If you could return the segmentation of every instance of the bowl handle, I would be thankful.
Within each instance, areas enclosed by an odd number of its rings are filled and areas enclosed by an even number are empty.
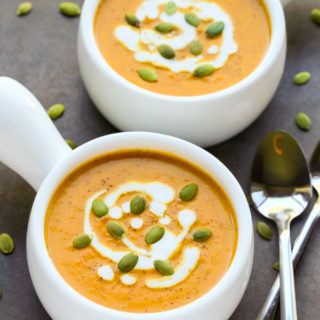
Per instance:
[[[29,90],[13,79],[5,77],[0,77],[0,161],[12,169],[20,175],[37,191],[43,180],[54,166],[71,152],[71,148],[67,145],[40,103]]]

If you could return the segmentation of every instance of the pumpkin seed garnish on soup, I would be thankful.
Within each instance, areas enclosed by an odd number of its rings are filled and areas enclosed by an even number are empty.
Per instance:
[[[32,9],[32,3],[30,2],[25,2],[21,3],[18,7],[16,11],[16,14],[19,16],[28,14]]]
[[[172,266],[166,261],[162,260],[155,260],[154,263],[154,265],[157,271],[162,274],[165,275],[169,276],[174,274],[174,270]]]
[[[86,247],[90,245],[92,241],[93,237],[92,235],[84,234],[80,234],[80,235],[76,237],[73,241],[73,247],[79,249],[85,248]]]
[[[281,262],[278,261],[274,262],[272,266],[274,270],[279,271],[280,269],[280,263]]]
[[[108,208],[106,204],[100,199],[95,199],[92,204],[92,209],[94,213],[97,217],[101,218],[108,214],[109,209]]]
[[[159,241],[163,236],[165,232],[165,230],[163,227],[159,226],[154,226],[156,227],[151,228],[148,232],[145,238],[146,243],[149,244],[153,244]]]
[[[212,38],[217,36],[221,34],[223,32],[224,28],[225,27],[224,22],[220,21],[212,23],[208,28],[207,28],[205,32],[208,38]]]
[[[131,13],[127,14],[126,13],[125,18],[126,20],[129,25],[139,28],[140,24],[140,22],[138,18],[133,14],[129,14]]]
[[[198,40],[194,40],[190,43],[189,48],[190,52],[195,56],[197,56],[202,53],[203,47],[200,41]]]
[[[158,77],[156,73],[152,70],[148,69],[140,69],[137,71],[140,77],[144,80],[150,82],[154,82],[158,81]]]
[[[158,50],[162,57],[166,58],[167,59],[173,59],[175,56],[175,51],[169,46],[165,44],[163,44],[158,46]]]
[[[177,10],[177,9],[176,5],[174,1],[171,1],[167,3],[165,7],[165,10],[166,14],[171,15],[173,15]]]
[[[212,65],[208,64],[204,64],[199,66],[194,70],[193,75],[198,78],[202,78],[208,76],[212,74],[214,70],[214,67]]]
[[[197,27],[198,26],[200,21],[198,17],[193,13],[187,13],[183,16],[185,17],[185,21],[189,24],[195,27]]]
[[[14,249],[14,242],[10,235],[6,233],[2,233],[0,236],[0,251],[5,254],[10,254]]]
[[[74,17],[80,15],[81,11],[80,7],[76,4],[72,2],[62,2],[60,5],[60,12],[65,15],[70,17]]]
[[[303,131],[308,131],[310,129],[311,125],[311,120],[307,114],[300,112],[296,115],[296,123],[300,129],[305,130]]]
[[[272,231],[270,227],[265,223],[263,222],[258,222],[257,225],[257,230],[260,236],[265,239],[267,240],[271,240],[272,238]]]
[[[166,22],[162,22],[160,23],[155,26],[155,30],[161,33],[167,33],[171,32],[174,28],[174,25],[171,23]]]
[[[144,198],[140,196],[136,196],[131,200],[130,205],[130,211],[134,214],[140,214],[145,210],[146,202]]]
[[[137,263],[139,258],[137,254],[133,253],[129,253],[122,257],[122,258],[118,264],[118,268],[121,272],[125,273],[129,272],[135,267]]]
[[[210,229],[206,228],[198,228],[193,234],[193,240],[199,242],[203,242],[207,240],[211,237],[212,233]]]
[[[55,104],[49,108],[47,112],[48,112],[49,117],[53,120],[61,116],[65,110],[65,109],[64,105],[60,104]]]
[[[312,75],[308,72],[301,72],[297,74],[296,74],[293,79],[293,83],[297,85],[302,85],[306,83],[310,80],[311,76]]]
[[[198,189],[198,188],[197,184],[193,183],[187,185],[182,188],[179,194],[180,199],[183,201],[189,201],[193,200],[197,193]]]
[[[118,223],[113,221],[109,221],[107,224],[107,229],[112,236],[117,239],[121,239],[123,238],[125,234],[125,230],[123,226],[122,225]]]
[[[313,9],[311,13],[311,17],[313,21],[314,22],[320,26],[320,9],[318,8],[314,8],[316,9]]]
[[[75,149],[78,147],[76,143],[74,141],[67,139],[65,139],[65,141],[73,151]]]

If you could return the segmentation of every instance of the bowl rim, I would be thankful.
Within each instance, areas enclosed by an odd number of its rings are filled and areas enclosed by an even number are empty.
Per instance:
[[[72,300],[91,310],[105,315],[114,316],[120,319],[124,315],[127,320],[148,319],[170,319],[174,316],[186,315],[193,309],[207,306],[224,294],[226,290],[231,290],[239,277],[247,284],[251,272],[253,253],[253,232],[251,214],[246,198],[240,185],[236,179],[226,166],[210,153],[191,143],[178,138],[156,133],[142,132],[124,132],[112,134],[95,139],[84,144],[77,148],[53,168],[41,185],[35,199],[29,221],[27,247],[37,244],[37,249],[32,253],[36,256],[37,265],[44,273],[46,277],[59,291],[64,293]],[[216,285],[202,296],[181,307],[166,311],[149,313],[134,313],[112,309],[93,302],[71,287],[55,267],[47,250],[45,238],[45,220],[47,208],[54,192],[64,178],[73,170],[83,163],[99,155],[127,148],[120,145],[125,144],[130,149],[139,149],[133,146],[138,140],[138,144],[153,145],[149,149],[171,152],[175,150],[177,156],[188,161],[187,155],[199,161],[192,161],[197,165],[206,165],[215,172],[215,176],[204,169],[223,188],[234,208],[238,224],[238,238],[236,251],[228,270]],[[249,272],[246,279],[242,273],[243,266],[249,266]],[[101,153],[101,149],[108,147],[112,145],[112,150]],[[234,310],[237,304],[229,307],[229,316]],[[32,269],[28,254],[27,253],[29,269]],[[241,292],[247,287],[242,285]],[[45,302],[40,293],[40,300]],[[36,291],[38,292],[37,286],[35,285]]]
[[[275,63],[281,53],[282,42],[286,40],[286,27],[284,14],[282,5],[280,1],[268,0],[263,0],[269,15],[271,27],[271,41],[268,49],[260,63],[249,75],[237,83],[225,89],[212,93],[193,96],[180,96],[168,95],[151,91],[143,88],[131,82],[123,77],[114,70],[103,57],[96,42],[94,32],[94,23],[96,11],[101,0],[85,0],[82,10],[79,27],[78,36],[78,42],[82,36],[84,46],[91,59],[104,75],[112,77],[114,81],[125,89],[131,91],[156,99],[164,101],[193,103],[191,102],[200,102],[215,99],[220,99],[226,96],[236,94],[259,79],[265,76]]]

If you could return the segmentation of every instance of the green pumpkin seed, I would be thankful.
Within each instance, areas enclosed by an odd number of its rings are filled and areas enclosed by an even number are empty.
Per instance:
[[[167,3],[164,10],[167,13],[165,14],[172,15],[177,11],[177,9],[176,5],[174,1],[171,1]]]
[[[146,202],[144,198],[140,196],[136,196],[131,200],[130,205],[130,211],[134,214],[140,214],[145,210]]]
[[[126,273],[131,271],[136,265],[138,261],[139,256],[135,253],[129,253],[122,257],[118,264],[118,268],[121,272]]]
[[[93,237],[92,235],[84,234],[80,234],[80,235],[76,237],[73,241],[73,247],[79,249],[84,248],[88,246],[89,246],[92,241]]]
[[[175,51],[169,46],[165,44],[161,44],[163,45],[158,46],[158,50],[161,55],[162,56],[167,59],[173,59],[175,56]]]
[[[214,67],[212,65],[208,64],[204,64],[199,66],[194,70],[193,74],[195,77],[202,78],[208,76],[212,74],[214,70]]]
[[[247,197],[247,201],[249,206],[253,206],[253,203],[251,195],[248,195]]]
[[[210,229],[206,228],[198,228],[193,234],[193,240],[199,242],[203,242],[207,240],[211,237],[212,233]]]
[[[205,32],[208,38],[212,38],[217,36],[221,34],[223,32],[224,28],[225,27],[224,22],[220,21],[213,23],[207,28]]]
[[[94,213],[97,217],[101,218],[108,214],[108,212],[109,210],[107,205],[103,201],[99,199],[95,199],[92,204],[92,209]]]
[[[107,229],[112,236],[118,239],[122,239],[123,238],[125,234],[125,230],[123,226],[122,225],[118,223],[113,221],[109,221],[107,224]]]
[[[65,141],[69,146],[71,149],[74,149],[78,147],[76,143],[71,140],[67,139],[65,139]]]
[[[30,2],[25,2],[21,3],[18,7],[16,11],[16,14],[19,16],[28,14],[32,9],[32,3]]]
[[[179,196],[182,201],[189,201],[194,200],[192,199],[196,196],[198,189],[198,188],[197,184],[192,183],[185,186],[180,190]]]
[[[200,21],[196,14],[192,13],[185,13],[184,17],[186,22],[191,25],[195,27],[197,27],[198,26]]]
[[[272,238],[272,231],[268,225],[266,223],[262,222],[258,222],[257,225],[257,230],[260,236],[265,239],[267,240],[271,240]]]
[[[158,81],[158,77],[156,73],[152,70],[148,69],[139,69],[137,71],[140,77],[144,80],[150,82],[154,82]]]
[[[297,85],[302,85],[306,83],[310,80],[311,76],[312,75],[308,72],[301,72],[297,74],[296,74],[293,79],[293,83]]]
[[[167,33],[171,32],[174,28],[174,25],[171,23],[166,22],[163,22],[159,23],[159,24],[155,26],[155,30],[161,33]]]
[[[126,20],[129,25],[139,28],[140,26],[140,22],[138,18],[133,14],[126,14],[125,17]]]
[[[76,4],[71,2],[62,2],[60,5],[60,12],[65,15],[70,17],[74,17],[80,15],[81,11],[80,7]]]
[[[296,123],[300,129],[305,130],[303,131],[308,131],[310,129],[311,125],[311,121],[310,117],[307,114],[300,112],[296,115]]]
[[[278,261],[274,262],[272,266],[274,270],[279,271],[280,269],[280,263],[281,262]]]
[[[318,8],[316,8],[312,10],[311,15],[312,20],[317,24],[320,25],[320,9]]]
[[[0,236],[0,251],[5,254],[10,254],[14,249],[14,242],[10,235],[6,233],[2,233]]]
[[[197,56],[202,53],[203,47],[200,41],[198,40],[194,40],[190,43],[189,48],[190,52],[194,55]]]
[[[63,113],[65,109],[64,105],[60,104],[55,104],[49,108],[47,112],[48,112],[49,117],[53,120],[61,116]]]
[[[155,260],[154,263],[154,265],[157,271],[164,275],[168,275],[166,276],[172,275],[174,274],[174,270],[172,266],[166,261],[160,260]]]
[[[163,236],[165,232],[165,230],[163,227],[159,226],[154,226],[156,227],[151,228],[148,232],[145,238],[146,243],[149,244],[153,244],[159,241]]]

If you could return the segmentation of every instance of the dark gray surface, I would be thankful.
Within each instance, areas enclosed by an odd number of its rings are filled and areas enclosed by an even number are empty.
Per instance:
[[[46,108],[55,103],[63,103],[66,107],[66,113],[54,123],[65,138],[70,138],[80,144],[96,137],[117,131],[98,112],[90,100],[82,84],[77,63],[76,50],[76,41],[78,18],[72,19],[61,16],[58,9],[60,0],[32,0],[34,8],[30,15],[16,18],[15,11],[20,0],[1,0],[0,7],[0,75],[10,76],[21,82],[32,91]],[[308,159],[320,136],[320,28],[311,23],[309,16],[311,8],[320,7],[320,0],[295,0],[286,10],[288,33],[288,57],[285,73],[278,91],[267,109],[257,121],[241,134],[226,143],[208,149],[224,163],[233,173],[247,192],[251,161],[260,139],[268,132],[275,129],[285,129],[294,135],[302,145]],[[0,320],[50,319],[41,305],[31,283],[26,263],[25,244],[28,217],[35,193],[25,181],[0,163],[0,232],[9,232],[15,240],[16,248],[13,254],[9,256],[0,255],[0,286],[3,291],[3,296],[0,300]],[[255,234],[255,254],[253,270],[248,288],[241,303],[231,319],[254,319],[276,275],[271,266],[276,261],[278,252],[276,231],[273,226],[274,236],[271,242],[264,241]],[[320,318],[320,229],[320,224],[312,236],[306,252],[296,274],[296,285],[299,319],[315,320]],[[312,129],[308,132],[302,132],[295,126],[295,114],[302,110],[311,116],[313,123]],[[305,86],[297,87],[292,84],[292,75],[304,69],[312,72],[312,80]],[[292,227],[293,239],[298,232],[304,218],[295,221]],[[252,211],[254,223],[262,218]]]

